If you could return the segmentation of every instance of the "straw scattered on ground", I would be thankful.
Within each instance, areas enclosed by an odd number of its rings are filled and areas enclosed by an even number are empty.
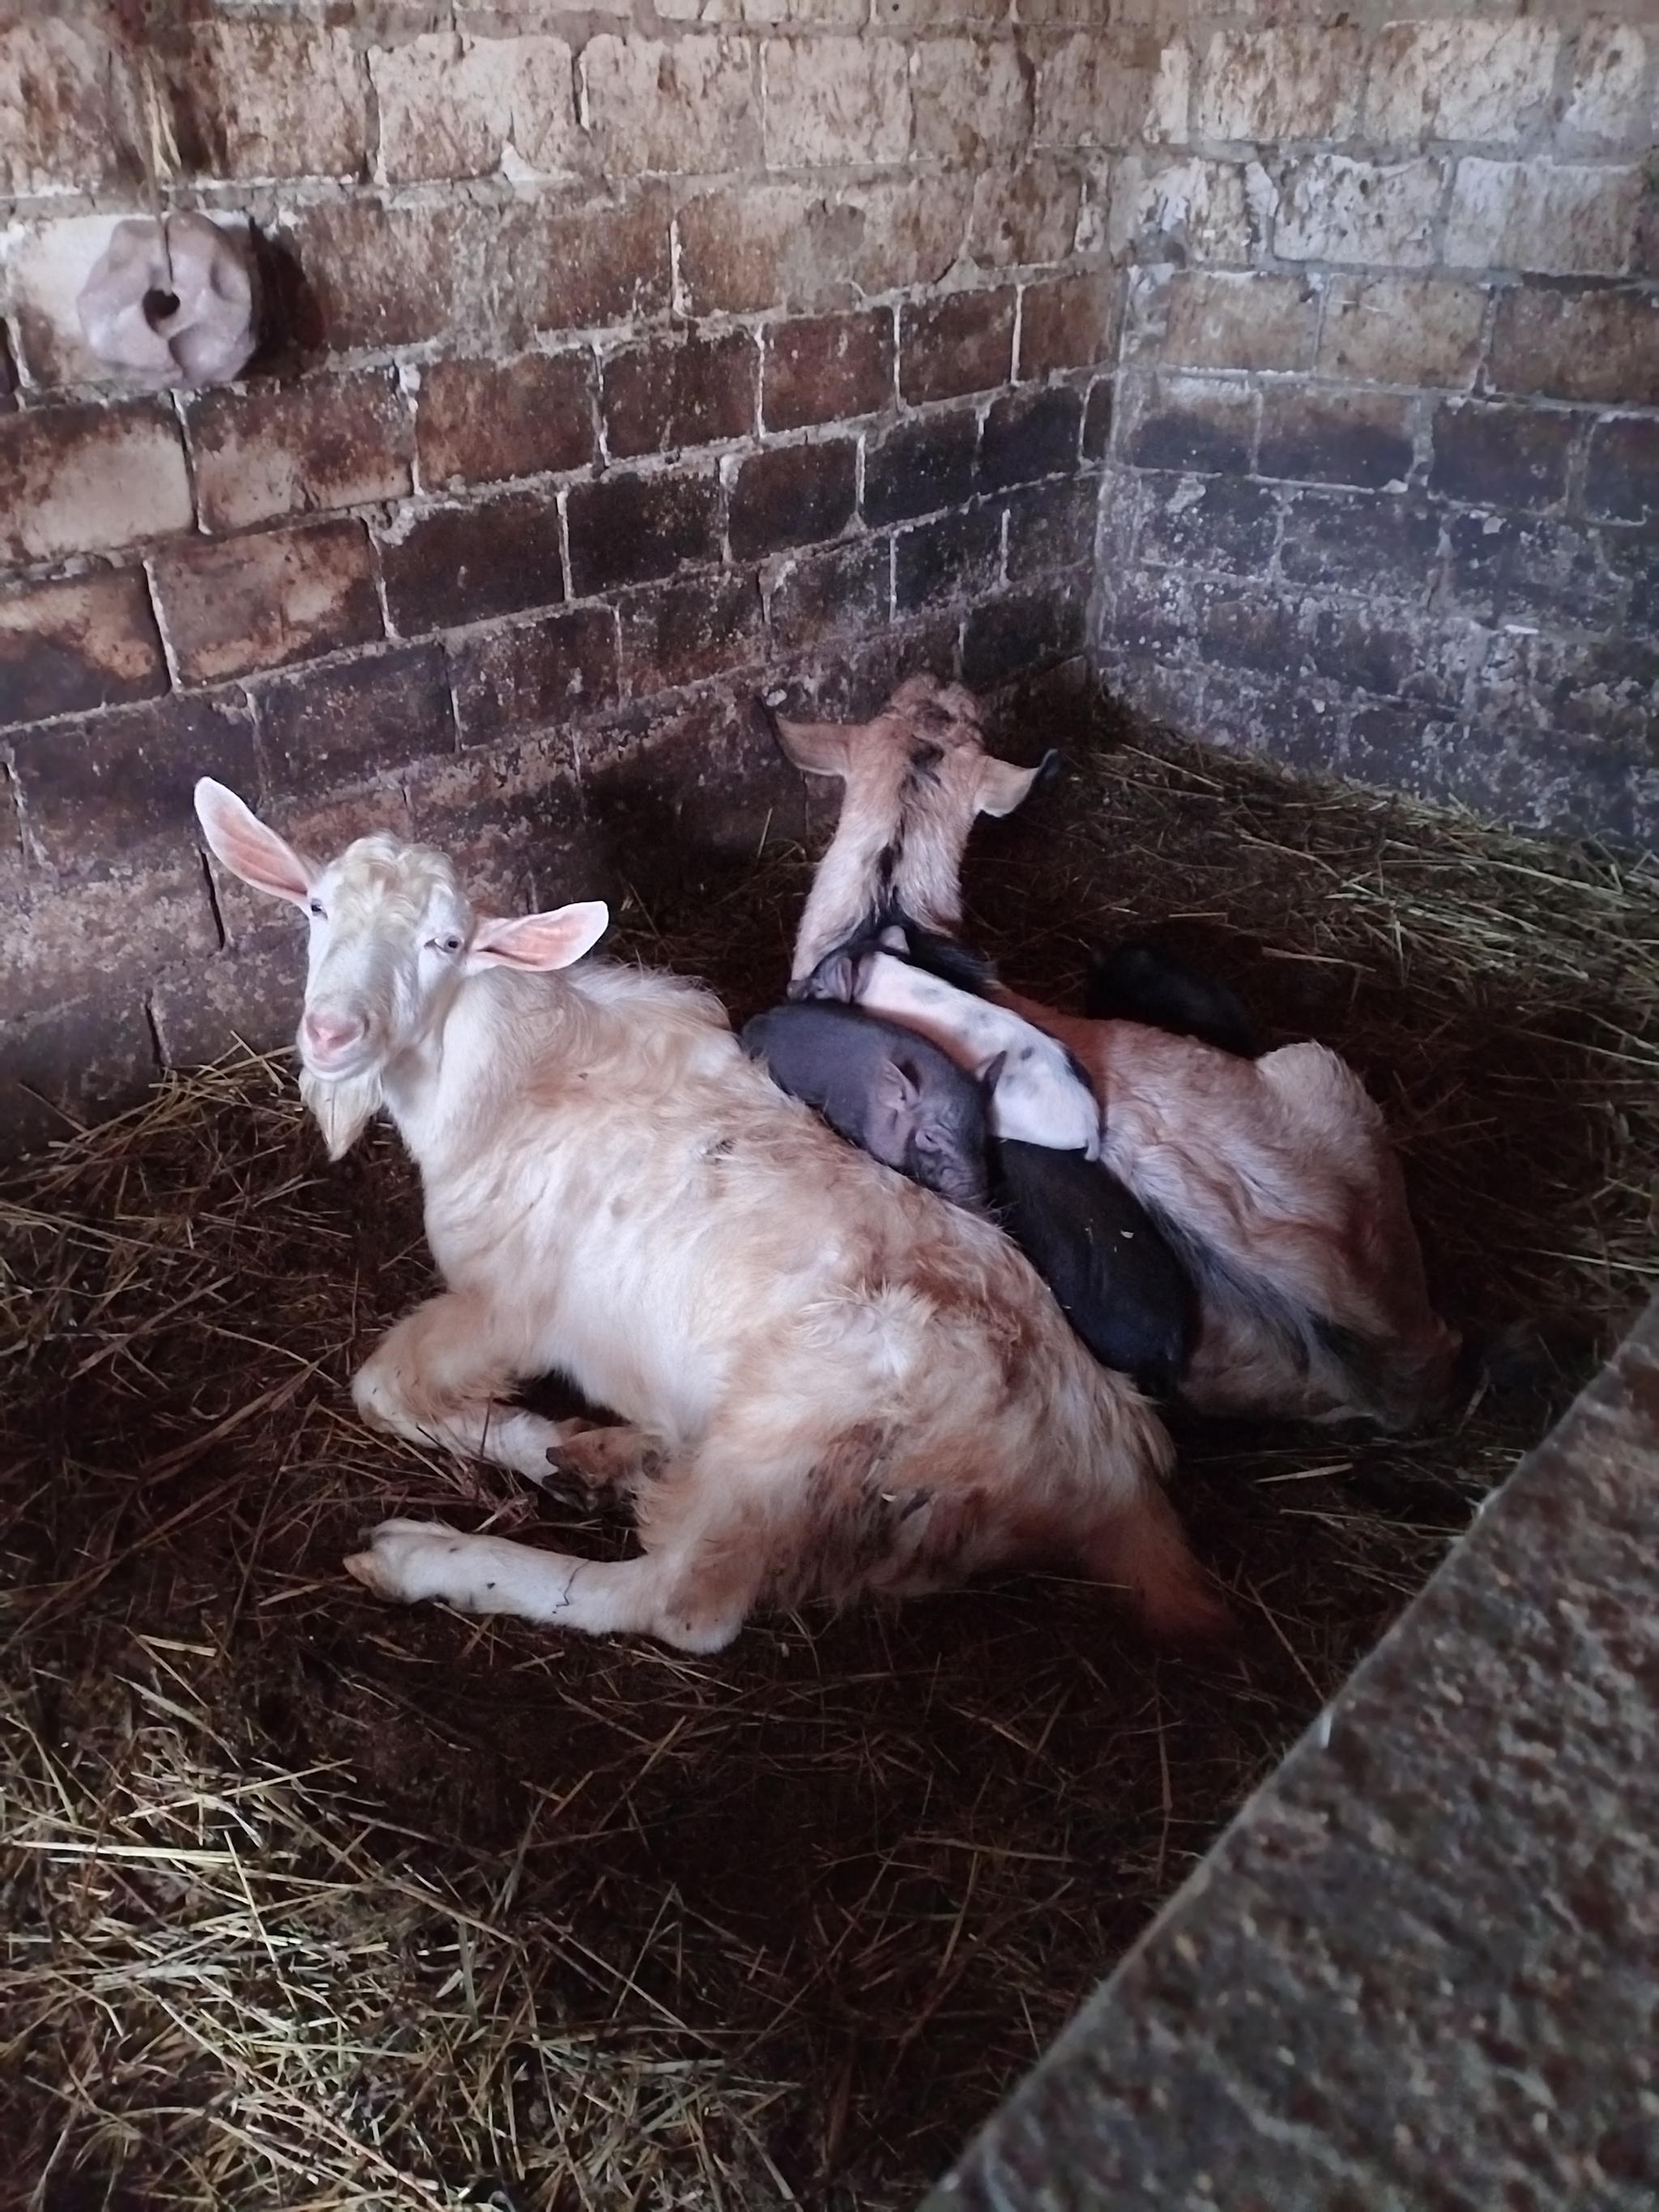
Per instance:
[[[713,1661],[376,1605],[338,1571],[340,1556],[386,1511],[433,1512],[600,1548],[626,1540],[488,1471],[422,1457],[358,1428],[344,1386],[374,1335],[428,1285],[414,1181],[385,1131],[333,1170],[297,1108],[287,1061],[250,1055],[184,1080],[0,1180],[0,1551],[1,2200],[54,2211],[492,2204],[515,2211],[908,2206],[1111,1963],[1404,1602],[1551,1412],[1542,1397],[1484,1401],[1462,1425],[1402,1442],[1289,1427],[1185,1433],[1177,1502],[1249,1624],[1241,1656],[1202,1667],[1158,1656],[1087,1587],[1030,1576],[904,1607],[768,1620]],[[1620,1330],[1653,1278],[1659,1098],[1659,902],[1652,873],[1140,738],[1090,756],[1024,817],[982,831],[969,882],[975,928],[1016,983],[1073,997],[1088,947],[1148,924],[1239,987],[1272,1039],[1316,1033],[1351,1054],[1399,1133],[1437,1291],[1459,1318],[1545,1320],[1565,1346],[1556,1402]],[[809,870],[799,852],[775,850],[696,903],[623,914],[628,950],[713,979],[740,1016],[774,995]]]

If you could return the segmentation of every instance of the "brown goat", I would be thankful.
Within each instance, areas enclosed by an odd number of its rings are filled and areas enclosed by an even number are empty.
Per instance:
[[[1461,1340],[1432,1310],[1398,1163],[1378,1109],[1346,1063],[1319,1043],[1295,1043],[1250,1060],[1137,1024],[1074,1017],[994,986],[989,994],[1064,1044],[1087,1073],[1103,1111],[1102,1159],[1150,1211],[1191,1269],[1200,1297],[1199,1339],[1180,1388],[1183,1402],[1205,1413],[1368,1418],[1405,1428],[1443,1406],[1451,1386]],[[978,706],[962,687],[910,678],[872,720],[859,726],[803,725],[773,717],[781,748],[809,773],[840,775],[847,787],[839,828],[820,865],[798,937],[792,972],[802,978],[832,949],[831,933],[894,915],[946,932],[960,923],[960,859],[977,812],[1012,811],[1036,778],[987,754]]]

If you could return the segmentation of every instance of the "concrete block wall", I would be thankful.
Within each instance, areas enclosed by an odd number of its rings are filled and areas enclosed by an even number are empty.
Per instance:
[[[1655,845],[1659,830],[1659,14],[1639,0],[1608,10],[1547,3],[1534,7],[1191,8],[1149,41],[1138,143],[1125,137],[1109,204],[1108,248],[1128,266],[1118,401],[1105,489],[1098,651],[1107,678],[1134,703],[1193,733],[1531,826]]]
[[[275,1042],[292,1031],[297,954],[283,918],[210,875],[188,812],[194,777],[219,775],[317,848],[381,823],[457,850],[491,896],[556,898],[657,878],[685,848],[753,848],[770,809],[799,826],[799,792],[746,726],[746,696],[763,677],[842,708],[874,700],[906,668],[927,665],[988,689],[1082,667],[1116,299],[1085,123],[1054,91],[1070,32],[1017,24],[1006,0],[641,0],[568,11],[552,0],[347,6],[169,0],[126,9],[179,149],[165,199],[251,221],[276,337],[236,386],[160,397],[112,386],[81,343],[73,299],[118,216],[143,210],[144,100],[113,9],[0,3],[0,1127],[13,1144],[63,1126],[40,1097],[82,1114],[243,1036]]]

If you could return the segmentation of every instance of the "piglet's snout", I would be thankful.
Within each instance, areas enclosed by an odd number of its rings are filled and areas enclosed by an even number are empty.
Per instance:
[[[301,1024],[301,1042],[307,1058],[319,1066],[346,1058],[367,1039],[368,1024],[362,1016],[335,1009],[318,1008],[307,1011]]]

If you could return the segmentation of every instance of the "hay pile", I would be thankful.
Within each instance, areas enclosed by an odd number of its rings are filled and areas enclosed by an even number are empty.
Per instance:
[[[1546,1424],[1544,1402],[1481,1403],[1460,1429],[1395,1443],[1313,1430],[1187,1435],[1177,1502],[1249,1625],[1241,1656],[1200,1668],[1156,1656],[1088,1588],[1034,1576],[896,1610],[769,1620],[712,1661],[375,1605],[337,1571],[340,1555],[384,1513],[430,1511],[616,1546],[504,1476],[425,1458],[358,1430],[344,1384],[374,1335],[427,1285],[416,1189],[388,1134],[329,1170],[283,1063],[251,1057],[164,1086],[141,1109],[14,1170],[0,1184],[0,1567],[1,2197],[39,2209],[493,2205],[523,2211],[907,2206],[1043,2045],[1424,1578],[1475,1503]],[[1086,945],[1168,916],[1168,939],[1236,983],[1273,1038],[1316,1032],[1351,1054],[1398,1130],[1442,1303],[1492,1322],[1531,1314],[1578,1328],[1557,1396],[1619,1332],[1653,1275],[1659,1130],[1659,885],[1592,852],[1547,848],[1236,762],[1145,742],[1102,750],[1014,821],[982,832],[969,885],[978,929],[1016,983],[1060,997],[1077,989]],[[635,951],[714,979],[740,1016],[775,995],[808,871],[800,854],[775,852],[692,915],[624,914]]]

